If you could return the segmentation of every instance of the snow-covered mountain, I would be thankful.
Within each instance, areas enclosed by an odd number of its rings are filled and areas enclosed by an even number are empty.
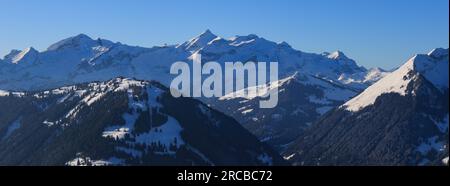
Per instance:
[[[194,55],[201,54],[203,62],[209,61],[226,62],[246,61],[279,62],[279,68],[280,90],[278,106],[274,109],[259,109],[259,103],[260,97],[246,98],[224,96],[218,99],[200,99],[212,107],[228,114],[241,123],[261,140],[266,141],[281,151],[302,133],[304,129],[329,110],[343,103],[380,78],[388,72],[376,69],[366,70],[340,51],[329,53],[315,54],[298,51],[285,42],[278,43],[270,41],[253,34],[245,36],[237,36],[227,39],[217,36],[208,30],[189,40],[179,45],[159,46],[149,48],[130,46],[101,39],[93,39],[83,34],[68,38],[51,45],[47,50],[40,52],[34,50],[13,51],[0,62],[0,89],[9,90],[42,90],[94,81],[104,81],[117,77],[128,77],[146,80],[156,80],[168,87],[174,76],[169,74],[170,65],[177,61],[192,61]]]
[[[261,140],[275,147],[278,151],[283,152],[288,145],[302,134],[304,130],[311,126],[317,119],[328,111],[342,104],[354,96],[359,92],[348,88],[348,87],[333,83],[311,75],[295,74],[278,81],[276,88],[273,82],[267,84],[268,89],[267,92],[274,91],[278,91],[278,106],[272,109],[259,109],[259,101],[265,99],[264,96],[245,96],[244,94],[248,89],[237,91],[236,95],[228,94],[218,99],[202,100],[209,105],[233,117],[237,120],[246,128]]]
[[[191,40],[187,41],[184,43],[177,46],[177,48],[181,48],[192,53],[193,53],[203,48],[218,37],[214,34],[213,34],[209,29],[204,32],[196,37],[192,38]]]
[[[360,90],[364,89],[372,79],[376,79],[380,76],[364,76],[370,72],[358,65],[339,51],[331,53],[317,54],[302,52],[294,49],[285,42],[277,43],[270,41],[252,34],[247,36],[238,36],[226,39],[217,36],[208,30],[198,36],[182,44],[169,46],[157,46],[150,48],[131,46],[102,39],[93,39],[83,34],[68,38],[51,45],[47,50],[39,52],[31,47],[22,51],[14,50],[0,61],[0,89],[7,90],[35,90],[53,88],[66,85],[100,80],[104,81],[119,76],[136,78],[146,80],[156,80],[167,86],[172,78],[168,73],[171,64],[177,61],[192,61],[192,55],[201,54],[203,61],[233,62],[238,61],[244,62],[253,61],[271,62],[275,61],[279,62],[279,79],[287,77],[297,72],[301,74],[310,74],[327,80],[345,85]]]
[[[443,91],[447,90],[449,85],[448,76],[449,78],[448,70],[449,66],[448,61],[448,49],[437,48],[425,55],[423,54],[416,55],[410,59],[403,65],[394,72],[372,85],[359,95],[343,105],[348,110],[353,111],[357,111],[375,102],[376,98],[385,93],[397,93],[401,95],[406,95],[407,93],[408,84],[420,76],[422,76],[433,84],[437,88]]]
[[[31,64],[37,60],[37,55],[38,57],[39,52],[32,47],[30,47],[23,50],[24,51],[17,50],[13,50],[8,54],[4,57],[4,62],[8,63],[17,64],[23,65],[25,63],[29,63]]]
[[[378,81],[366,89],[360,94],[321,118],[286,150],[285,157],[299,165],[432,165],[442,164],[442,159],[448,158],[449,120],[449,72],[448,49],[437,48],[427,54],[417,54],[396,70]]]
[[[283,165],[287,164],[278,153],[246,131],[239,123],[217,111],[208,107],[200,102],[189,98],[173,98],[166,87],[156,82],[140,81],[123,78],[118,78],[107,81],[72,85],[43,91],[31,92],[0,92],[0,151],[0,165],[7,165]],[[190,110],[190,114],[185,114],[186,110]]]

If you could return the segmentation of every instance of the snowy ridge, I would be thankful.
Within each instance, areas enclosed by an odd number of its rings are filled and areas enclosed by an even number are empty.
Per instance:
[[[448,49],[446,54],[440,49],[436,49],[432,51],[439,51],[438,59],[434,54],[437,52],[431,52],[427,55],[422,55],[420,54],[416,55],[410,59],[403,65],[399,68],[378,81],[369,87],[360,94],[340,107],[345,107],[345,109],[354,112],[374,103],[377,97],[384,93],[397,93],[401,95],[406,95],[406,92],[408,84],[416,79],[418,74],[422,75],[429,81],[442,90],[448,89]]]
[[[74,48],[80,48],[80,49],[93,47],[93,46],[97,45],[106,46],[110,47],[113,43],[111,41],[100,39],[94,40],[88,36],[84,34],[79,34],[79,35],[62,40],[48,47],[47,50],[48,51],[60,50]]]
[[[368,86],[372,81],[368,83],[363,83],[367,70],[357,65],[354,60],[350,59],[340,51],[327,55],[308,53],[293,49],[287,42],[276,43],[253,34],[245,36],[237,36],[227,39],[219,37],[208,30],[198,36],[179,45],[156,47],[149,48],[129,46],[102,39],[93,39],[86,35],[82,34],[62,40],[50,46],[46,51],[38,52],[30,48],[28,52],[13,51],[5,58],[5,62],[17,56],[15,61],[19,64],[11,63],[0,63],[0,89],[9,90],[37,90],[48,89],[78,83],[82,83],[94,81],[105,81],[118,76],[158,81],[168,86],[172,76],[167,72],[171,64],[177,61],[192,61],[192,54],[202,54],[203,61],[216,61],[220,63],[242,61],[240,62],[255,61],[268,62],[279,61],[279,79],[285,78],[296,72],[322,77],[331,81],[339,82],[360,90]],[[30,65],[26,68],[15,68],[18,64]],[[339,77],[352,77],[351,81]],[[27,55],[18,55],[20,53]]]
[[[284,86],[292,81],[296,81],[308,85],[313,85],[318,86],[326,90],[325,93],[324,99],[343,101],[341,100],[347,100],[353,96],[355,92],[347,87],[339,86],[339,84],[335,84],[325,79],[319,77],[315,77],[311,75],[300,75],[299,72],[295,72],[294,74],[287,77],[279,80],[275,82],[270,82],[264,85],[260,85],[252,87],[250,87],[227,94],[219,98],[219,100],[227,100],[237,98],[253,99],[257,97],[267,97],[271,91],[278,90],[279,92],[284,91]]]
[[[9,92],[1,90],[0,91],[0,96],[8,96],[9,94]]]
[[[354,84],[358,85],[358,84],[362,85],[361,88],[364,89],[364,85],[370,85],[389,74],[391,72],[382,69],[380,68],[372,68],[367,71],[359,73],[351,74],[352,75],[344,74],[343,74],[337,79],[344,84],[349,85]]]
[[[101,160],[103,159],[98,160],[94,160],[91,158],[83,155],[83,153],[77,153],[76,158],[73,159],[65,163],[67,164],[64,165],[71,166],[113,166],[124,165],[125,160],[116,157],[112,157],[106,160]]]
[[[23,50],[13,50],[8,54],[5,56],[3,62],[7,62],[6,63],[18,65],[18,64],[22,65],[28,63],[34,63],[38,58],[39,52],[32,47],[30,47]],[[1,59],[0,61],[1,63]]]
[[[328,53],[327,52],[323,53],[327,56],[327,58],[335,60],[346,60],[350,59],[346,56],[345,55],[343,52],[339,51],[334,51],[336,52]]]

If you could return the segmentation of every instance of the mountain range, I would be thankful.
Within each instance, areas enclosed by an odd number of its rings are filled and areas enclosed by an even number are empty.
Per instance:
[[[240,36],[224,39],[207,30],[198,36],[178,45],[155,46],[150,48],[128,45],[99,38],[94,39],[82,34],[62,40],[51,45],[44,51],[38,51],[31,47],[23,50],[13,50],[0,61],[0,100],[4,106],[22,102],[0,112],[0,138],[4,137],[0,151],[2,164],[67,164],[71,165],[102,164],[153,164],[159,161],[163,164],[196,164],[221,165],[262,164],[281,165],[285,163],[278,154],[295,165],[384,165],[439,164],[446,156],[448,162],[448,49],[436,49],[427,54],[416,55],[402,66],[393,71],[388,71],[378,68],[366,69],[340,51],[317,54],[298,51],[285,42],[277,43],[255,35]],[[277,107],[270,109],[259,109],[260,96],[242,96],[246,89],[236,91],[236,97],[227,92],[220,98],[176,99],[165,93],[163,107],[155,106],[160,100],[149,101],[149,87],[157,87],[164,93],[174,76],[169,74],[171,63],[178,61],[192,62],[193,55],[202,54],[202,62],[215,61],[220,63],[240,61],[279,62],[279,79],[277,83],[267,81],[269,89],[276,88],[279,92],[279,101]],[[203,121],[207,123],[231,123],[227,131],[219,127],[199,131],[195,122]],[[176,139],[176,143],[153,138],[161,135],[151,132],[161,130],[165,126],[169,127],[171,138]],[[78,136],[80,141],[71,138],[88,129],[91,122],[95,129],[85,136]],[[139,133],[133,130],[140,128],[139,124],[145,123],[143,134],[150,138],[139,140]],[[182,134],[214,139],[205,144]],[[34,158],[14,155],[31,152],[42,155]],[[46,125],[53,130],[36,134],[30,131],[39,130]],[[135,85],[117,92],[111,91],[131,82]],[[84,114],[68,119],[69,113],[77,113],[84,109]],[[89,112],[106,115],[102,118],[90,117]],[[193,114],[210,109],[216,119],[211,119],[211,113]],[[105,153],[91,150],[95,147],[105,149]],[[27,138],[33,139],[30,143],[40,142],[27,147]],[[49,151],[56,157],[43,157]],[[153,126],[153,120],[165,120]],[[231,139],[226,135],[233,135],[235,130],[237,136]],[[183,113],[179,105],[187,105]],[[223,152],[224,157],[211,151]],[[89,99],[98,107],[90,106]],[[184,114],[194,115],[184,119]],[[36,128],[23,129],[25,125]],[[45,115],[36,117],[35,112]],[[186,130],[192,126],[197,130]],[[213,147],[213,143],[224,144]],[[133,92],[142,92],[138,96]],[[67,142],[74,146],[65,146]]]
[[[339,51],[331,53],[316,54],[303,52],[294,49],[285,42],[276,43],[254,35],[238,36],[226,39],[214,35],[211,31],[208,30],[198,36],[179,45],[163,46],[157,46],[149,48],[128,45],[103,39],[93,39],[86,35],[82,34],[62,40],[51,45],[44,51],[40,52],[31,47],[23,50],[13,50],[0,61],[0,89],[13,90],[40,90],[78,83],[100,80],[106,80],[120,76],[127,77],[133,77],[144,80],[155,80],[167,85],[172,78],[168,72],[172,63],[176,61],[192,61],[193,54],[202,54],[202,61],[232,62],[239,61],[243,62],[254,61],[270,62],[275,61],[279,62],[279,77],[283,78],[291,75],[298,71],[304,74],[315,76],[337,84],[342,84],[357,90],[362,90],[382,76],[382,71],[368,70],[358,65],[352,60]]]
[[[202,62],[211,61],[216,61],[222,64],[229,61],[261,61],[268,62],[279,61],[279,79],[293,79],[282,84],[281,90],[288,90],[280,94],[280,100],[286,102],[279,105],[276,109],[257,112],[244,112],[243,107],[249,107],[256,110],[256,100],[247,103],[241,102],[236,99],[215,98],[211,99],[201,99],[206,103],[235,118],[260,139],[268,142],[280,150],[300,134],[303,129],[328,110],[341,104],[389,72],[379,69],[367,69],[357,65],[355,61],[349,58],[341,51],[318,54],[308,53],[296,50],[285,42],[277,43],[265,39],[252,34],[245,36],[237,36],[227,39],[216,36],[209,29],[199,35],[179,45],[159,46],[148,48],[127,45],[102,39],[93,39],[86,35],[82,34],[62,40],[49,46],[47,50],[39,52],[31,47],[23,50],[13,50],[0,61],[0,89],[21,91],[38,90],[43,90],[93,81],[106,81],[116,77],[129,77],[144,80],[153,80],[168,86],[175,76],[169,74],[170,65],[177,61],[192,62],[193,55],[202,54]],[[288,101],[294,96],[290,94],[294,94],[299,103]],[[309,89],[300,95],[296,95],[299,89]],[[295,118],[303,118],[300,122]],[[283,131],[290,133],[285,135]]]

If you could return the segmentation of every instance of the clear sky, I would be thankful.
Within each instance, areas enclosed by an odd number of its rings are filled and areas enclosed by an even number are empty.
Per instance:
[[[181,43],[208,29],[217,35],[227,38],[236,35],[247,35],[252,33],[277,42],[285,41],[298,50],[319,53],[326,51],[340,50],[363,66],[370,67],[376,66],[389,69],[400,65],[415,53],[424,53],[435,47],[449,47],[449,0],[443,0],[247,0],[167,0],[161,1],[137,0],[0,0],[0,56],[3,56],[12,49],[20,49],[32,46],[41,51],[46,49],[52,43],[80,33],[84,33],[94,38],[99,37],[128,44],[149,47],[156,45]]]

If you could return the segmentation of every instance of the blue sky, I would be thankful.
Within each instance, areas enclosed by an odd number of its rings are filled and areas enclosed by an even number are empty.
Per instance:
[[[363,66],[370,67],[376,66],[389,69],[400,65],[415,53],[425,53],[435,47],[449,47],[449,0],[276,0],[167,0],[161,1],[139,0],[15,0],[0,0],[0,56],[3,56],[12,49],[20,49],[32,46],[41,51],[56,41],[81,33],[85,33],[94,38],[100,37],[128,44],[150,47],[156,45],[180,43],[193,37],[207,29],[222,37],[230,37],[236,35],[247,35],[252,33],[277,42],[286,41],[295,48],[307,52],[317,52],[340,50]]]

